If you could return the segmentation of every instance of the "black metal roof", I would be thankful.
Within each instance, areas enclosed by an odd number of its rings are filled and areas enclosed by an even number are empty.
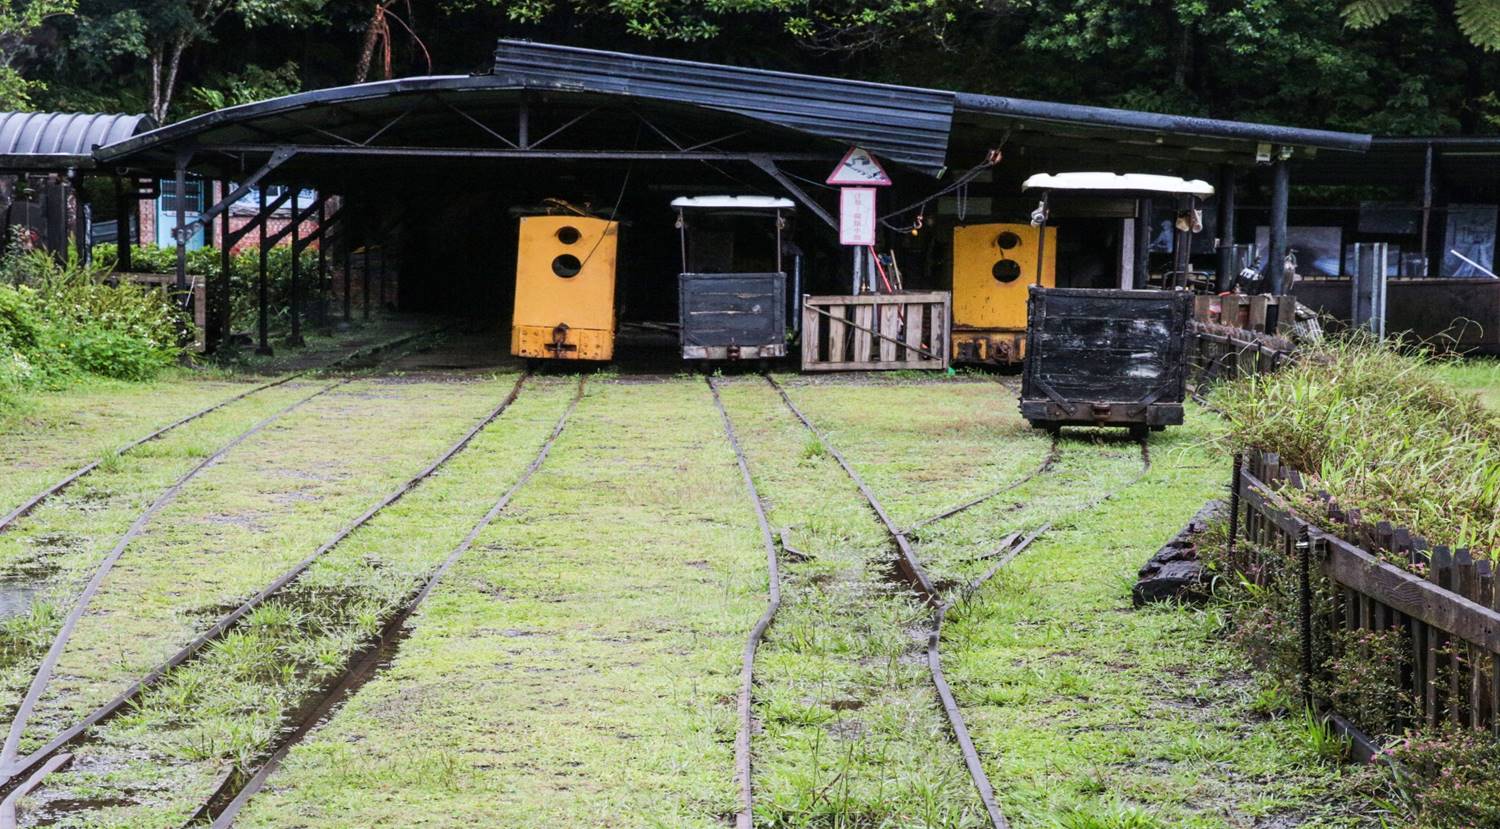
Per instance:
[[[0,116],[0,170],[61,170],[71,168],[88,168],[94,165],[93,150],[97,147],[120,142],[155,124],[147,115],[88,113],[25,112],[2,112]]]
[[[502,39],[495,52],[494,77],[526,89],[590,92],[671,102],[721,110],[864,148],[889,161],[933,173],[945,168],[955,95],[949,91],[906,87],[835,78]]]
[[[362,167],[382,144],[388,165],[463,159],[466,149],[517,144],[502,135],[528,100],[545,105],[557,123],[584,116],[600,147],[630,148],[634,141],[630,119],[643,112],[682,133],[713,133],[681,144],[739,153],[800,150],[826,153],[857,144],[899,167],[937,174],[948,165],[966,167],[984,157],[988,148],[1008,144],[1020,166],[1056,172],[1067,166],[1201,175],[1202,168],[1223,163],[1251,165],[1261,144],[1292,149],[1303,159],[1316,150],[1364,151],[1370,136],[970,94],[501,39],[489,74],[408,78],[311,91],[211,112],[110,145],[96,154],[100,162],[154,169],[169,166],[180,149],[195,148],[194,171],[231,176],[271,145],[323,146],[317,159],[305,152],[277,173],[304,177],[363,176]],[[548,145],[554,148],[573,138],[565,135]]]

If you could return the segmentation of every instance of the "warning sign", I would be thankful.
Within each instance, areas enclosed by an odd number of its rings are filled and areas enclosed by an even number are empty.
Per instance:
[[[840,241],[842,245],[863,247],[875,245],[876,225],[876,189],[869,187],[846,187],[840,190]]]
[[[860,147],[852,147],[826,180],[826,184],[838,186],[890,186],[892,182],[885,170],[869,152]]]

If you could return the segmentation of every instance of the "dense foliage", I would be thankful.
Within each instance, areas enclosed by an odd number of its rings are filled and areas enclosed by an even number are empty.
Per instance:
[[[106,111],[147,111],[166,121],[216,106],[369,78],[482,69],[499,35],[994,93],[1224,117],[1400,133],[1493,131],[1500,109],[1494,91],[1500,76],[1500,59],[1485,50],[1500,43],[1500,0],[1458,0],[1452,7],[1398,0],[847,0],[445,0],[432,4],[400,0],[0,0],[0,8],[52,10],[23,27],[25,48],[0,53],[0,62],[25,73],[26,93],[38,107]]]
[[[1236,446],[1260,448],[1280,454],[1283,463],[1313,476],[1312,490],[1327,490],[1344,508],[1359,508],[1366,518],[1408,527],[1433,542],[1500,557],[1500,418],[1475,398],[1432,376],[1430,356],[1401,351],[1362,337],[1303,349],[1296,364],[1273,374],[1247,378],[1217,387],[1212,398],[1229,420],[1230,439]]]
[[[258,251],[254,248],[246,248],[230,258],[231,300],[231,328],[235,331],[251,330],[258,319]],[[288,245],[278,245],[267,250],[267,284],[272,327],[280,327],[289,313],[291,294],[291,251]],[[143,245],[132,249],[132,267],[139,272],[174,273],[176,266],[176,248]],[[189,274],[200,279],[217,278],[221,267],[219,249],[206,247],[188,252],[187,269]],[[316,250],[310,247],[301,254],[302,304],[306,307],[316,298]],[[112,267],[117,257],[115,244],[100,244],[94,250],[96,259],[105,267]]]
[[[129,380],[148,380],[176,359],[183,322],[180,312],[161,291],[130,284],[110,284],[108,268],[71,261],[62,265],[43,252],[11,253],[0,265],[0,408],[11,408],[26,391],[61,385],[87,375]]]

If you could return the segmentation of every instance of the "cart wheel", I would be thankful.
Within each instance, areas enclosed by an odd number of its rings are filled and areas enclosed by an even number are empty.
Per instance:
[[[1145,425],[1133,425],[1129,427],[1129,433],[1132,440],[1143,441],[1147,439],[1149,435],[1149,427]]]
[[[543,365],[543,361],[538,358],[527,358],[525,364],[527,371],[535,373],[541,369]]]

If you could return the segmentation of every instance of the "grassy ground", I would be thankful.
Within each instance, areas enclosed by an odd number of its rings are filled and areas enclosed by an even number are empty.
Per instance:
[[[742,441],[773,526],[786,529],[790,545],[810,558],[783,561],[783,604],[758,654],[755,714],[763,730],[752,736],[758,825],[774,827],[977,827],[985,818],[936,701],[923,659],[926,609],[890,575],[894,551],[884,530],[840,466],[782,404],[776,392],[760,379],[744,378],[724,384],[723,398]],[[940,465],[938,455],[906,452],[946,423],[954,434],[981,434],[996,426],[993,402],[1006,394],[995,384],[957,383],[889,388],[825,385],[790,390],[804,411],[854,404],[892,438],[879,447],[914,476],[931,476]],[[985,484],[1003,480],[1037,461],[1041,453],[1003,447],[965,455],[962,464]],[[929,492],[922,488],[933,510],[953,499],[954,492]],[[856,436],[841,428],[829,437],[842,450]],[[880,444],[875,429],[858,436]],[[871,486],[887,479],[871,469]]]
[[[321,397],[280,420],[194,479],[179,499],[166,507],[124,554],[74,632],[47,695],[43,697],[22,747],[34,745],[117,692],[128,680],[151,669],[224,612],[311,551],[346,523],[439,453],[501,398],[515,377],[476,383],[358,381]]]
[[[1477,394],[1492,408],[1500,412],[1500,359],[1492,358],[1476,358],[1457,362],[1443,364],[1438,369],[1438,375],[1462,389]]]
[[[739,648],[765,600],[764,561],[754,517],[702,378],[596,378],[546,465],[427,601],[391,664],[297,748],[236,825],[253,827],[438,826],[722,826],[736,808],[732,755]],[[939,585],[953,586],[985,569],[1002,537],[1052,521],[1056,526],[949,620],[944,663],[1006,812],[1018,829],[1357,826],[1366,778],[1320,761],[1311,733],[1276,694],[1253,687],[1212,611],[1128,608],[1133,571],[1223,485],[1228,465],[1202,447],[1213,420],[1194,412],[1189,425],[1152,436],[1153,468],[1143,481],[1135,443],[1086,430],[1065,432],[1051,467],[1032,478],[1052,446],[1018,417],[1012,392],[990,378],[784,378],[791,396],[854,464],[903,527],[1006,482],[1018,487],[917,533],[918,551]],[[889,538],[837,464],[758,377],[726,378],[723,396],[775,525],[804,557],[783,555],[784,603],[757,660],[755,764],[758,827],[980,827],[984,815],[937,704],[922,655],[928,612],[893,581]],[[232,766],[261,752],[286,715],[342,664],[528,462],[575,388],[568,377],[543,378],[446,470],[342,546],[284,601],[273,604],[81,749],[77,763],[32,797],[26,825],[175,827]],[[513,377],[455,383],[421,371],[411,377],[359,382],[311,403],[207,472],[125,557],[65,661],[64,693],[48,699],[51,714],[79,711],[300,556],[436,453],[502,395]],[[72,584],[157,489],[251,419],[316,388],[297,384],[113,467],[0,542],[0,567],[54,571],[53,583]],[[4,682],[13,706],[23,666]],[[1118,497],[1080,513],[1104,491]]]
[[[393,665],[299,749],[239,821],[239,826],[345,827],[355,825],[489,826],[720,826],[735,807],[731,750],[739,649],[764,600],[765,574],[758,534],[708,390],[699,378],[643,383],[597,381],[539,474],[428,601]]]
[[[1251,686],[1241,656],[1215,637],[1220,620],[1213,613],[1173,608],[1131,611],[1129,592],[1135,569],[1221,487],[1228,468],[1200,447],[1211,420],[1196,414],[1190,426],[1152,436],[1154,468],[1142,482],[1130,484],[1142,468],[1134,444],[1087,430],[1066,431],[1052,469],[993,501],[923,530],[917,551],[939,583],[971,577],[989,562],[972,560],[1007,533],[1052,521],[1057,525],[985,590],[951,616],[944,643],[945,666],[1005,810],[1015,826],[1075,829],[1370,825],[1358,814],[1369,779],[1323,763],[1300,717],[1289,714],[1284,701]],[[876,385],[793,386],[794,399],[826,431],[903,525],[937,511],[933,506],[965,499],[933,497],[933,489],[963,490],[976,475],[989,482],[1029,470],[1040,449],[1003,391],[931,383],[907,391],[942,422],[940,398],[971,395],[986,398],[988,423],[974,424],[966,445],[963,428],[939,431],[943,452],[935,463],[920,434],[904,435],[892,409],[917,417],[918,409],[887,404],[901,398]],[[1033,448],[990,474],[966,466],[993,448],[995,435]],[[1106,490],[1119,494],[1086,514],[1077,512]],[[941,459],[961,458],[950,477]]]
[[[577,385],[565,377],[530,380],[518,401],[437,474],[357,532],[317,564],[285,596],[260,609],[200,660],[174,672],[131,713],[103,727],[91,742],[78,750],[68,772],[51,776],[46,787],[28,801],[36,819],[56,820],[60,826],[179,827],[232,767],[259,758],[291,713],[308,701],[383,624],[531,460]],[[86,813],[75,807],[79,802],[90,804]]]
[[[307,349],[283,350],[273,357],[250,357],[245,370],[233,372],[207,368],[176,368],[147,384],[94,379],[60,390],[35,393],[19,410],[0,414],[0,466],[8,473],[0,477],[0,515],[7,513],[26,499],[81,466],[172,421],[265,382],[268,375],[320,365],[359,348],[431,326],[431,321],[405,319],[380,321],[332,336],[310,338]]]

